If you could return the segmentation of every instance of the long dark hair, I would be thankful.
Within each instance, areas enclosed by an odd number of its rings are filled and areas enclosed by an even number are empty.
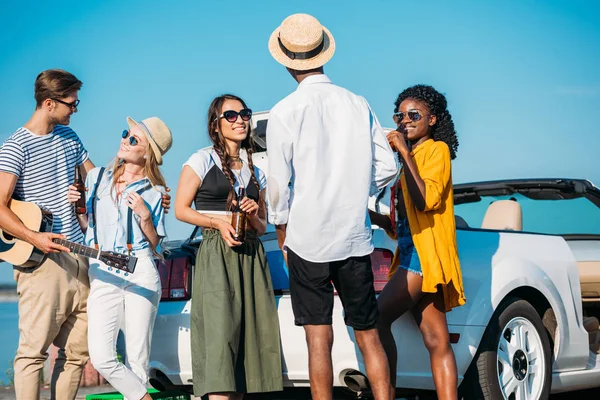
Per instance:
[[[236,100],[240,102],[245,109],[247,106],[243,99],[231,94],[224,94],[215,98],[211,103],[209,107],[207,116],[208,120],[208,133],[214,149],[220,159],[222,165],[222,169],[226,177],[230,183],[230,190],[227,201],[227,209],[231,210],[235,195],[234,188],[235,180],[234,175],[229,165],[231,158],[227,152],[227,148],[225,144],[225,139],[218,130],[219,123],[223,105],[226,100]],[[248,121],[248,128],[246,137],[241,143],[241,148],[247,151],[248,164],[251,174],[251,180],[256,186],[260,194],[260,186],[254,172],[254,167],[252,157],[253,152],[255,151],[254,142],[250,134],[251,126],[250,121]]]

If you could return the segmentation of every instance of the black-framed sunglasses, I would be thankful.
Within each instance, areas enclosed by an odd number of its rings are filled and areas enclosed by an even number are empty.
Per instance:
[[[238,116],[240,116],[243,121],[248,121],[251,119],[252,115],[252,110],[248,108],[244,108],[238,112],[231,110],[224,111],[219,117],[219,119],[221,118],[225,118],[228,122],[233,123],[238,120]]]
[[[406,115],[411,121],[416,122],[420,120],[424,115],[422,115],[419,110],[414,109],[410,109],[412,110],[407,111]],[[403,119],[404,121],[405,113],[400,111],[399,112],[395,112],[393,115],[393,119],[396,124],[400,123]]]
[[[73,102],[69,103],[70,102],[66,102],[57,98],[51,98],[51,100],[55,101],[64,105],[72,109],[76,109],[80,103],[80,100],[78,99]]]
[[[125,139],[129,137],[129,142],[131,146],[134,146],[138,144],[138,139],[133,136],[130,136],[130,131],[128,130],[123,130],[122,134],[122,138]]]

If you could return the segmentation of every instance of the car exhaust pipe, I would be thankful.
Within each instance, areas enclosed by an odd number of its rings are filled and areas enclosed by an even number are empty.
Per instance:
[[[174,386],[165,374],[158,370],[153,370],[148,374],[150,375],[149,382],[152,387],[160,392],[165,391],[173,390]]]
[[[157,379],[153,378],[151,378],[150,377],[149,382],[152,387],[160,392],[165,391],[165,385]]]
[[[347,388],[353,392],[359,395],[365,391],[370,389],[370,385],[366,376],[360,372],[355,370],[349,370],[342,375],[342,381]]]

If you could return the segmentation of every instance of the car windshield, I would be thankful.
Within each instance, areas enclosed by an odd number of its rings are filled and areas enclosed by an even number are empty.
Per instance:
[[[569,199],[533,199],[517,193],[511,195],[497,196],[482,196],[480,201],[463,203],[455,206],[455,214],[463,218],[471,228],[480,228],[488,206],[494,201],[501,200],[515,200],[521,205],[523,222],[523,231],[550,234],[595,234],[600,235],[600,208],[587,198],[583,196]]]

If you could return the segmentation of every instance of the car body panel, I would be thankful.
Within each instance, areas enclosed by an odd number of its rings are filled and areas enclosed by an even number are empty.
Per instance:
[[[460,377],[462,379],[477,349],[486,327],[496,307],[516,287],[533,287],[543,294],[555,310],[561,337],[555,364],[555,372],[560,372],[585,368],[589,361],[587,337],[581,326],[576,299],[579,286],[573,254],[562,237],[521,233],[458,229],[457,234],[467,300],[467,304],[448,313],[449,331],[460,335],[459,342],[453,345]],[[190,315],[191,300],[161,302],[154,331],[150,369],[160,370],[175,384],[191,384]],[[275,234],[269,233],[263,242],[274,277],[274,287],[285,292],[276,296],[280,326],[285,381],[288,386],[300,386],[308,384],[308,355],[303,328],[294,325],[291,302],[286,284],[287,271],[277,245]],[[410,314],[405,314],[392,325],[399,352],[397,386],[421,389],[433,389],[428,352],[423,343],[421,334]],[[356,346],[352,330],[345,327],[341,302],[335,297],[333,323],[335,338],[332,354],[335,384],[342,387],[341,377],[346,370],[365,371],[363,359]],[[382,230],[375,230],[374,239],[376,247],[389,247],[392,242]]]

